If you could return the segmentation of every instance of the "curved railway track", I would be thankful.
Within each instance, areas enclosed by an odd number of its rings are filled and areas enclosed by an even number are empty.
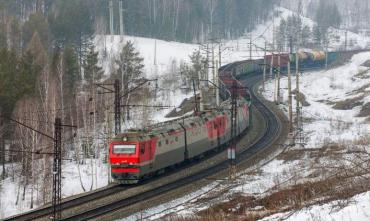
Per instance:
[[[208,177],[228,168],[229,164],[228,161],[224,161],[208,168],[200,171],[190,176],[185,177],[156,188],[152,190],[148,190],[115,202],[102,205],[90,210],[82,212],[73,216],[67,217],[61,220],[89,220],[97,218],[115,211],[166,193],[188,184]],[[263,150],[275,141],[281,135],[281,123],[279,119],[256,95],[252,89],[251,92],[254,108],[260,112],[265,121],[266,129],[260,139],[249,147],[249,148],[239,153],[238,154],[237,163],[240,163],[251,158],[259,152]],[[67,209],[82,205],[89,202],[130,189],[131,187],[113,186],[106,189],[102,190],[71,200],[62,203],[62,209]],[[41,209],[33,211],[17,216],[5,219],[6,220],[33,220],[49,216],[52,211],[52,207],[46,207]],[[246,87],[253,88],[261,80],[261,76],[256,73],[242,78],[240,80]],[[232,64],[224,66],[224,69],[233,68]]]

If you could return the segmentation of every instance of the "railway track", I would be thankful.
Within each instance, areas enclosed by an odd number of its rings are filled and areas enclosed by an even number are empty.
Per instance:
[[[201,171],[189,177],[186,177],[150,191],[145,192],[135,196],[107,205],[67,218],[62,219],[66,221],[73,220],[87,220],[96,219],[99,217],[117,210],[146,200],[166,193],[195,181],[206,178],[220,171],[227,169],[229,165],[227,161],[225,161],[203,171]],[[253,92],[252,95],[254,105],[256,108],[262,115],[266,123],[266,129],[262,138],[246,150],[238,154],[237,162],[240,163],[250,158],[273,142],[278,138],[281,130],[281,124],[278,118]],[[251,75],[241,80],[247,87],[252,88],[260,81],[261,77],[260,75]]]
[[[178,179],[177,181],[171,182],[154,189],[145,191],[114,202],[99,206],[72,216],[66,217],[61,220],[88,220],[95,219],[115,211],[155,197],[164,194],[198,180],[204,179],[228,168],[229,165],[227,161],[223,161],[208,168],[195,173],[193,175]],[[256,95],[252,89],[251,92],[254,107],[260,112],[266,123],[266,129],[260,139],[247,149],[239,153],[238,154],[237,163],[240,163],[252,157],[257,153],[263,150],[272,143],[279,137],[281,130],[281,123],[278,118]],[[113,186],[106,189],[71,200],[62,203],[62,210],[73,208],[107,196],[116,194],[127,190],[134,187]],[[49,216],[52,211],[52,207],[47,207],[18,216],[5,219],[6,220],[33,220]],[[252,88],[261,80],[261,76],[257,74],[251,74],[239,80],[247,87]],[[224,68],[232,68],[232,65],[228,65]]]
[[[127,189],[127,187],[123,187],[118,185],[114,185],[105,189],[94,192],[95,193],[85,195],[78,198],[63,202],[61,206],[63,210],[65,209],[72,208],[82,203],[86,203],[91,201],[92,200],[97,200],[95,199],[100,198],[125,190],[123,189]],[[4,221],[22,221],[33,220],[48,216],[52,213],[53,209],[51,206],[46,207],[25,213],[18,216],[15,216],[4,219]]]

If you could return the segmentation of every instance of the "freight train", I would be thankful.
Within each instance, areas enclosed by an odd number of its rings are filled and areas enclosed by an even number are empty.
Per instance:
[[[125,133],[120,134],[114,138],[109,147],[109,154],[112,178],[118,183],[125,184],[134,184],[139,182],[144,179],[163,173],[166,169],[171,168],[193,159],[201,158],[208,153],[219,149],[228,145],[232,138],[231,126],[232,121],[231,104],[231,93],[235,94],[237,103],[236,125],[236,132],[235,136],[242,134],[250,125],[251,116],[250,113],[251,104],[249,92],[227,71],[220,73],[221,85],[220,95],[224,99],[220,106],[215,110],[196,112],[193,115],[151,126],[142,130],[131,130]],[[232,87],[237,88],[231,92]]]
[[[314,51],[307,52],[301,51],[296,54],[292,54],[284,53],[280,54],[280,63],[281,71],[284,72],[287,70],[288,62],[290,62],[292,70],[295,70],[296,58],[298,54],[298,58],[299,66],[300,70],[308,70],[324,68],[326,64],[333,65],[341,63],[351,58],[355,54],[368,51],[369,50],[358,50],[346,51],[330,52],[326,53],[322,51]],[[272,55],[266,55],[263,59],[241,61],[234,63],[233,75],[238,78],[242,75],[245,75],[258,72],[262,73],[264,65],[266,65],[266,71],[270,68],[272,62],[272,67],[278,67],[279,63],[278,54]]]
[[[237,129],[236,136],[242,134],[250,126],[251,120],[250,110],[251,106],[250,93],[240,85],[242,84],[236,79],[244,75],[262,72],[265,63],[270,67],[272,55],[268,55],[264,59],[256,60],[250,60],[238,62],[220,68],[219,73],[221,86],[220,97],[224,99],[218,110],[205,111],[175,120],[159,124],[154,125],[148,128],[140,130],[131,130],[125,133],[120,134],[113,139],[109,146],[109,154],[112,178],[117,182],[123,184],[135,184],[142,180],[156,175],[165,172],[166,169],[176,166],[190,160],[203,157],[207,153],[229,144],[231,140],[231,92],[237,94]],[[323,68],[327,62],[329,65],[335,62],[349,58],[354,54],[362,51],[340,52],[333,52],[325,53],[318,51],[311,52],[299,52],[298,55],[300,68]],[[280,63],[282,70],[287,67],[288,62],[291,62],[293,70],[295,66],[295,57],[288,54],[281,54]],[[274,55],[274,60],[272,66],[278,66],[278,55]]]

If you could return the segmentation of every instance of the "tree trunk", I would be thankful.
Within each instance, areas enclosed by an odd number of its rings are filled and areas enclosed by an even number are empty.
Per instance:
[[[0,148],[2,151],[1,159],[2,165],[2,180],[4,180],[6,176],[5,161],[5,143],[3,138],[2,140],[2,134],[0,134]]]
[[[78,172],[80,184],[84,192],[86,192],[86,190],[83,184],[83,183],[80,170],[80,164],[78,163],[77,162]]]

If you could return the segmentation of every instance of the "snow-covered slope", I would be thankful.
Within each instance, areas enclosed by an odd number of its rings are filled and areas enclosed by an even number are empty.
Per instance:
[[[23,189],[22,184],[24,181],[21,176],[15,176],[13,181],[11,173],[10,176],[4,180],[0,180],[0,219],[1,219],[29,211],[43,205],[43,195],[37,191],[43,192],[42,190],[45,180],[40,179],[41,175],[37,180],[35,185],[28,185],[25,190],[24,201],[23,198]],[[63,184],[62,185],[62,193],[63,197],[67,197],[106,186],[108,183],[108,169],[107,164],[102,163],[101,159],[88,160],[84,164],[79,165],[74,162],[64,161],[62,169]],[[7,170],[10,174],[13,169],[17,171],[21,169],[19,164],[15,163],[13,164],[15,165],[7,164]],[[51,195],[51,183],[46,185],[45,188],[48,188],[47,193]],[[30,209],[32,192],[32,188],[34,189],[33,196],[33,208]],[[36,163],[42,164],[41,159]]]
[[[336,201],[322,205],[315,205],[298,211],[293,213],[291,212],[275,214],[260,221],[278,221],[282,220],[289,221],[314,221],[318,220],[323,221],[366,221],[370,220],[370,191],[365,193],[359,194],[349,199],[347,204],[342,201]]]
[[[300,90],[306,97],[306,101],[311,105],[303,107],[303,115],[305,118],[314,119],[314,121],[304,125],[304,130],[310,134],[306,147],[313,148],[317,148],[317,144],[323,144],[328,137],[334,142],[341,142],[358,139],[370,132],[370,125],[363,124],[367,117],[357,117],[363,107],[370,101],[369,96],[370,74],[368,68],[362,66],[362,64],[370,59],[370,52],[356,54],[349,63],[334,69],[304,73],[301,79]],[[275,89],[273,81],[270,80],[263,95],[273,101]],[[331,122],[348,122],[348,128],[343,131],[341,127],[337,128]],[[282,88],[287,88],[287,78],[282,78],[281,85]],[[286,105],[288,94],[286,90],[282,90],[284,101]],[[347,107],[354,105],[353,108],[340,107],[339,105],[344,102],[348,103]],[[295,82],[295,77],[293,77],[292,82]],[[333,109],[336,105],[340,108]]]
[[[101,56],[101,61],[107,76],[112,70],[112,65],[115,57],[123,47],[124,41],[131,40],[144,58],[145,68],[145,73],[148,78],[163,77],[173,74],[170,68],[175,62],[177,66],[182,61],[189,62],[189,55],[200,48],[198,44],[188,44],[128,36],[125,36],[122,42],[120,36],[97,36],[95,40],[95,44]],[[328,115],[332,118],[338,118],[344,120],[352,120],[355,115],[359,113],[359,108],[347,111],[341,111],[333,110],[330,105],[318,102],[319,99],[343,99],[351,97],[348,93],[366,83],[370,83],[365,79],[352,81],[353,74],[363,68],[357,67],[361,62],[365,61],[368,54],[361,54],[346,68],[347,72],[343,72],[344,68],[340,68],[326,72],[317,72],[305,75],[303,79],[303,91],[307,96],[312,106],[305,110],[315,114],[325,112],[318,118],[323,118]],[[9,178],[1,183],[0,188],[0,218],[12,215],[30,210],[30,187],[26,188],[25,201],[20,200],[17,206],[15,203],[17,195],[18,182],[22,182],[21,178],[16,178],[14,182]],[[223,49],[227,48],[222,54],[222,65],[230,62],[249,59],[249,37],[242,37],[236,40],[231,40],[223,41]],[[308,141],[312,147],[315,143],[315,139],[324,140],[322,130],[335,135],[338,140],[353,136],[358,136],[352,131],[368,132],[367,128],[361,126],[364,119],[357,119],[360,123],[346,131],[336,132],[329,127],[325,121],[316,121],[304,127],[309,131],[320,127],[321,132],[314,134],[314,138]],[[264,47],[265,41],[272,42],[272,18],[269,21],[256,27],[252,34],[253,43],[259,47],[252,47],[252,54],[253,58],[258,58],[263,56],[263,52],[259,49]],[[73,163],[65,163],[63,178],[64,191],[62,195],[67,196],[83,192],[77,171],[77,165]],[[159,97],[158,100],[167,100],[162,105],[177,105],[185,98],[192,95],[184,94],[177,90],[167,92],[164,97]],[[98,178],[98,182],[94,184],[93,189],[107,185],[107,165],[101,163],[100,159],[92,164],[98,165],[98,171],[94,172]],[[89,190],[91,184],[93,175],[90,164],[80,165],[82,181]],[[279,7],[280,15],[275,20],[276,28],[279,23],[281,18],[286,18],[294,13],[289,10]],[[348,33],[349,39],[353,38],[357,40],[359,46],[366,46],[368,40],[362,36],[352,33]],[[153,115],[155,122],[167,120],[163,117],[166,112],[158,112]],[[256,186],[266,185],[271,183],[271,179],[261,179],[261,182],[256,181]],[[154,64],[155,44],[157,44],[157,71]],[[337,35],[341,35],[339,45],[344,42],[344,31],[338,31]],[[312,27],[314,22],[307,18],[303,18],[304,23]],[[364,98],[363,102],[369,102],[369,98]],[[333,85],[336,90],[331,90],[330,85]],[[108,55],[103,57],[105,50]],[[34,206],[41,205],[41,201]],[[314,109],[319,107],[320,112]],[[361,129],[355,131],[356,127]],[[278,161],[277,165],[281,165]],[[248,190],[247,186],[244,190]]]
[[[146,76],[150,78],[157,74],[159,76],[167,74],[173,64],[179,66],[180,61],[189,62],[189,56],[195,51],[200,50],[200,45],[196,44],[188,44],[176,42],[170,42],[161,40],[130,36],[104,36],[100,35],[95,37],[95,44],[100,54],[101,61],[107,74],[111,73],[114,69],[112,65],[113,60],[119,53],[126,41],[132,41],[144,59]],[[250,55],[250,35],[252,38],[252,59],[261,58],[264,54],[263,49],[266,41],[268,45],[272,44],[274,38],[273,33],[274,26],[276,31],[280,23],[281,19],[286,19],[290,16],[294,15],[294,12],[282,7],[276,9],[277,17],[259,25],[250,33],[246,33],[246,35],[238,39],[222,41],[222,64],[232,63],[231,62],[249,59]],[[347,32],[347,41],[349,45],[348,49],[353,49],[364,48],[370,45],[370,38],[351,32]],[[330,28],[330,41],[329,50],[336,50],[343,47],[345,40],[345,30],[341,30]],[[312,28],[316,23],[309,18],[301,16],[303,24]],[[216,43],[215,50],[216,57],[218,60],[218,46]],[[156,57],[157,66],[154,66]]]
[[[370,146],[363,142],[357,142],[370,135],[370,126],[364,117],[358,117],[360,106],[349,110],[337,110],[333,108],[336,103],[357,96],[369,93],[370,77],[370,71],[361,65],[366,61],[370,60],[370,53],[362,53],[354,56],[350,62],[340,67],[334,69],[304,73],[301,79],[301,90],[310,106],[303,107],[303,116],[304,122],[303,129],[305,146],[296,145],[285,150],[277,147],[277,152],[265,159],[266,164],[262,166],[258,164],[244,171],[239,171],[240,175],[235,183],[231,184],[215,182],[195,192],[164,204],[133,215],[123,220],[137,220],[138,217],[142,216],[149,220],[155,220],[168,215],[178,215],[188,217],[197,216],[199,212],[220,203],[229,201],[237,194],[259,198],[266,196],[284,188],[302,183],[324,180],[338,172],[335,166],[346,166],[351,167],[356,157],[356,150],[368,151],[370,154]],[[263,219],[264,221],[273,220],[321,220],[325,221],[338,220],[370,220],[369,205],[369,191],[355,196],[347,200],[348,204],[343,203],[343,201],[335,201],[321,205],[312,206],[298,211],[294,210],[269,216]],[[269,100],[274,101],[274,80],[269,80],[266,85],[266,91],[262,94]],[[280,106],[282,110],[287,111],[287,79],[283,77],[281,85],[283,94],[283,102]],[[332,144],[338,144],[339,149],[332,149],[333,153],[328,153],[326,148]],[[264,208],[250,208],[252,212],[264,214],[266,212]],[[369,102],[369,96],[365,96],[359,101]],[[236,204],[234,209],[237,210],[240,205]],[[274,159],[268,162],[269,158]]]
[[[199,49],[199,46],[195,44],[188,44],[176,42],[170,42],[156,39],[128,36],[104,36],[100,35],[95,37],[95,44],[98,51],[105,70],[107,74],[113,71],[111,65],[114,60],[119,54],[125,42],[129,41],[133,42],[141,57],[144,57],[145,73],[147,78],[153,78],[156,72],[155,67],[155,58],[156,56],[157,70],[159,75],[165,74],[168,72],[169,68],[173,62],[177,62],[177,66],[181,61],[188,62],[190,61],[189,57],[194,51]],[[103,57],[106,51],[107,56]]]

